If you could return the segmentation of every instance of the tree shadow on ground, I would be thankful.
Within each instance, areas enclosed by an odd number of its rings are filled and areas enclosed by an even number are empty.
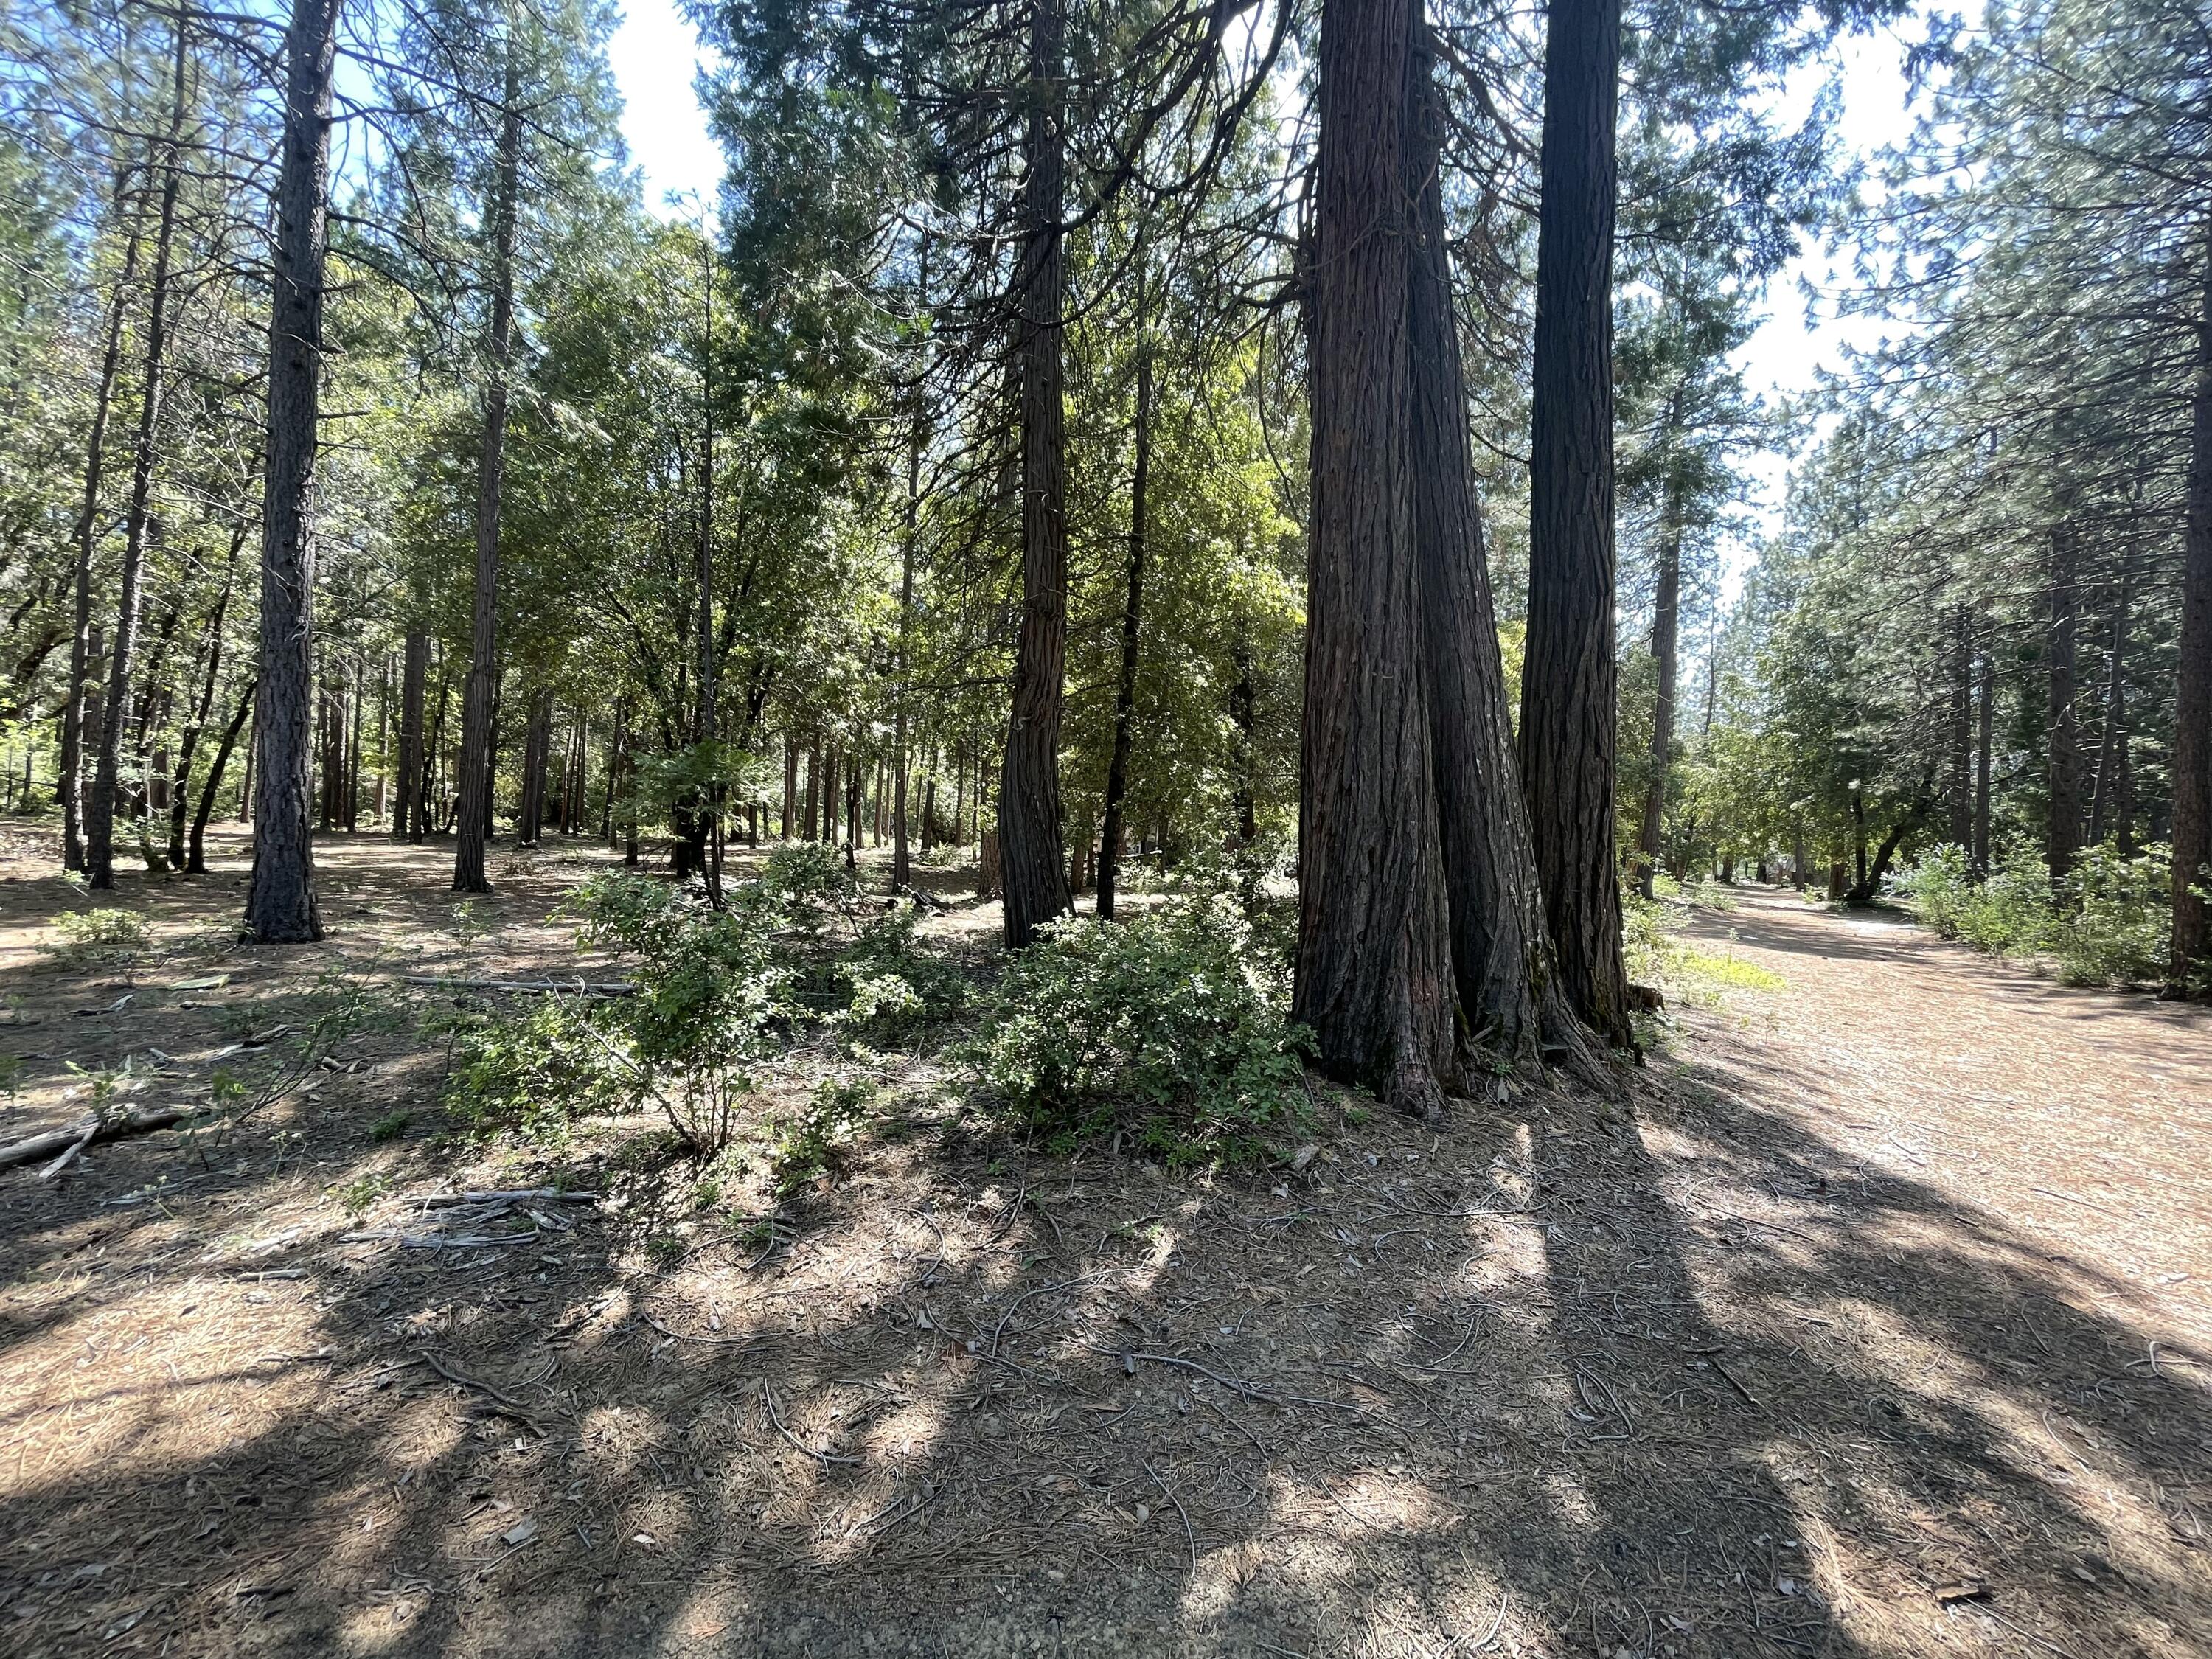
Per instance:
[[[1937,1185],[1869,1172],[1822,1132],[1786,1070],[1723,1090],[1695,1066],[1613,1106],[1537,1094],[1461,1109],[1447,1133],[1321,1108],[1321,1153],[1294,1177],[1207,1181],[1089,1152],[1050,1158],[918,1085],[839,1178],[796,1198],[775,1245],[709,1212],[672,1260],[670,1212],[641,1196],[511,1249],[412,1251],[316,1206],[361,1129],[310,1111],[241,1139],[233,1160],[155,1202],[115,1204],[177,1163],[154,1144],[117,1147],[58,1190],[0,1175],[0,1610],[12,1651],[428,1655],[1103,1654],[1917,1655],[1963,1644],[2000,1654],[2188,1655],[2212,1649],[2212,1584],[2203,1567],[2204,1370],[2161,1349],[2127,1286],[2088,1261],[2051,1252]],[[519,1174],[630,1192],[617,1167],[583,1159]]]

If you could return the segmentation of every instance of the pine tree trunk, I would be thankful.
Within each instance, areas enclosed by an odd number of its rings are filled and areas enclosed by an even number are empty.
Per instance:
[[[1970,844],[1973,821],[1972,779],[1972,611],[1962,603],[1954,608],[1949,665],[1948,781],[1946,792],[1950,842],[1963,849]]]
[[[426,833],[428,810],[424,744],[424,701],[429,652],[428,634],[411,630],[405,635],[404,650],[398,786],[391,826],[393,839],[419,844]]]
[[[205,873],[204,836],[230,757],[245,722],[253,708],[256,689],[254,683],[249,680],[220,742],[192,819],[185,867],[186,873]]]
[[[497,586],[505,436],[509,398],[508,374],[514,310],[514,268],[521,128],[517,66],[512,41],[508,45],[495,197],[491,207],[493,307],[487,347],[489,362],[480,454],[475,522],[476,566],[471,662],[464,694],[458,829],[453,891],[489,892],[484,855],[493,816],[493,702],[495,696]]]
[[[780,824],[780,837],[787,842],[793,838],[794,805],[796,799],[799,750],[787,732],[784,738],[784,777]]]
[[[1659,536],[1659,557],[1652,647],[1656,670],[1654,724],[1649,755],[1650,775],[1645,792],[1638,841],[1638,883],[1645,901],[1655,899],[1655,875],[1662,843],[1665,801],[1678,687],[1678,659],[1683,516],[1680,480],[1670,474],[1665,485]]]
[[[288,71],[273,268],[258,687],[253,739],[256,754],[255,853],[245,922],[258,943],[301,942],[321,938],[310,823],[314,558],[311,538],[323,331],[330,111],[339,0],[295,0],[287,44]]]
[[[1614,508],[1612,289],[1620,0],[1556,0],[1549,14],[1546,58],[1533,392],[1528,615],[1519,743],[1536,856],[1559,971],[1568,1001],[1602,1036],[1622,1047],[1631,1042],[1621,944],[1613,811],[1615,781]]]
[[[540,690],[532,699],[525,738],[524,769],[521,798],[518,811],[517,840],[519,846],[535,847],[540,839],[544,818],[551,733],[552,699],[550,690]]]
[[[242,523],[234,532],[229,557],[226,562],[224,580],[206,625],[206,665],[201,692],[180,738],[171,793],[170,820],[167,861],[172,870],[187,869],[186,831],[188,786],[198,744],[210,714],[223,653],[223,628],[235,577],[235,562],[246,532]]]
[[[1992,749],[1996,688],[1994,653],[1986,648],[1980,654],[1978,676],[1978,703],[1972,839],[1970,869],[1976,882],[1985,878],[1990,868]]]
[[[1424,681],[1423,636],[1409,478],[1408,213],[1404,182],[1407,61],[1417,11],[1408,0],[1330,0],[1322,11],[1319,57],[1319,123],[1311,250],[1307,269],[1312,424],[1305,699],[1302,733],[1300,907],[1293,1015],[1314,1033],[1322,1067],[1419,1115],[1437,1115],[1454,1073],[1458,1020]]]
[[[1039,925],[1071,910],[1062,848],[1058,746],[1062,702],[1066,617],[1063,356],[1065,290],[1063,210],[1065,156],[1061,84],[1065,72],[1065,0],[1033,0],[1030,25],[1022,261],[1016,288],[1020,310],[1015,343],[1021,390],[1023,602],[1007,738],[998,803],[1006,941],[1011,949],[1026,946]]]
[[[120,363],[127,295],[137,274],[142,237],[134,224],[112,295],[86,453],[83,494],[75,529],[74,616],[70,674],[62,726],[60,769],[58,788],[64,815],[64,859],[65,870],[78,871],[85,866],[83,836],[83,760],[87,738],[86,702],[95,651],[92,642],[92,569],[99,500],[104,478],[106,434]],[[115,199],[119,213],[128,171],[118,175]]]
[[[2184,580],[2179,634],[2172,770],[2174,794],[2171,840],[2172,916],[2168,989],[2179,995],[2203,980],[2212,951],[2212,908],[2203,892],[2212,887],[2212,231],[2207,231],[2206,264],[2191,414],[2191,440],[2184,540]]]
[[[1096,913],[1100,919],[1114,920],[1129,760],[1133,744],[1134,700],[1139,648],[1152,434],[1152,362],[1148,343],[1139,343],[1136,377],[1131,511],[1127,579],[1111,752],[1103,800],[1102,841],[1098,859]]]
[[[2125,664],[2130,620],[2132,568],[2124,562],[2116,585],[2109,646],[2105,704],[2090,819],[2090,842],[2099,846],[2112,837],[2124,856],[2133,854],[2130,787],[2130,734],[2126,725]]]
[[[131,707],[157,433],[163,403],[172,292],[171,266],[182,171],[181,142],[185,119],[187,38],[181,19],[173,22],[174,46],[171,88],[172,106],[151,272],[145,343],[144,378],[138,413],[106,705],[111,713],[100,738],[91,795],[85,804],[85,868],[94,890],[114,887],[113,824],[125,711]]]
[[[2054,885],[2069,876],[2081,845],[2082,812],[2081,762],[2075,691],[2077,673],[2076,641],[2079,601],[2075,530],[2067,524],[2052,531],[2048,586],[2049,629],[2046,642],[2047,699],[2047,782],[2046,864]]]

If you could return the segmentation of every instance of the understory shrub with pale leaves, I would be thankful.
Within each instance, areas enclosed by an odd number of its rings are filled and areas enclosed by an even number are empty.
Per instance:
[[[1967,852],[1954,844],[1931,848],[1896,882],[1925,926],[1989,952],[2049,960],[2066,982],[2081,985],[2154,983],[2165,971],[2170,923],[2170,858],[2163,847],[2151,847],[2126,856],[2109,843],[2083,849],[2065,881],[2054,887],[2039,852],[2018,848],[2002,857],[1984,882],[1973,882]]]
[[[985,1006],[976,1059],[983,1080],[1018,1113],[1066,1145],[1134,1114],[1143,1141],[1174,1163],[1249,1163],[1262,1154],[1266,1133],[1301,1118],[1306,1107],[1302,1056],[1310,1039],[1288,1019],[1289,975],[1277,956],[1259,947],[1236,899],[1219,894],[1184,894],[1120,923],[1075,917],[1054,923],[1012,962]]]

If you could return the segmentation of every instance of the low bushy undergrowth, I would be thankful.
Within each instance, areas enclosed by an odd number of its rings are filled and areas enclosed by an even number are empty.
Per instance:
[[[576,1120],[623,1107],[630,1094],[622,1049],[617,1048],[606,1004],[561,997],[548,997],[457,1024],[444,1097],[453,1115],[471,1134],[484,1139],[506,1131],[537,1146],[556,1146],[568,1140]]]
[[[1121,923],[1074,918],[1052,925],[1011,963],[986,1004],[976,1062],[984,1081],[1020,1115],[1066,1144],[1134,1112],[1144,1142],[1173,1162],[1243,1163],[1261,1155],[1267,1133],[1300,1116],[1306,1105],[1301,1058],[1310,1039],[1288,1019],[1289,975],[1278,957],[1257,946],[1240,906],[1228,894],[1182,894]]]
[[[58,968],[67,969],[126,965],[136,961],[151,945],[145,924],[129,912],[114,908],[64,913],[54,921],[55,939],[40,944],[39,950]]]
[[[1974,882],[1966,849],[1951,844],[1932,848],[1898,878],[1898,890],[1911,900],[1920,921],[1938,933],[1990,952],[2047,959],[2068,983],[2091,985],[2154,983],[2165,971],[2170,923],[2170,860],[2164,848],[2151,847],[2129,857],[2110,844],[2084,849],[2064,882],[2053,885],[2039,852],[2017,849],[1999,860],[1983,882]]]

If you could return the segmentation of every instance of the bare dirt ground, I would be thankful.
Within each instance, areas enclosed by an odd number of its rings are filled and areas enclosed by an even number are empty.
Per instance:
[[[58,969],[35,950],[72,896],[27,838],[0,869],[0,1052],[25,1056],[0,1139],[70,1120],[89,1070],[131,1059],[144,1104],[206,1099],[217,1068],[251,1067],[327,1006],[340,960],[383,1010],[289,1096],[224,1136],[166,1133],[91,1148],[56,1181],[0,1171],[0,1653],[460,1656],[1046,1655],[2194,1656],[2212,1652],[2206,1173],[2212,1141],[2212,1018],[2140,998],[2062,990],[1937,943],[1893,919],[1834,916],[1763,889],[1692,924],[1698,950],[1771,969],[1781,988],[1691,992],[1668,1047],[1610,1103],[1524,1092],[1460,1109],[1443,1136],[1324,1092],[1306,1167],[1249,1180],[1170,1175],[1097,1147],[1068,1159],[1026,1148],[972,1109],[944,1055],[883,1055],[879,1121],[839,1176],[743,1216],[653,1156],[648,1121],[605,1122],[557,1161],[470,1148],[435,1107],[444,1048],[422,1026],[452,999],[404,975],[582,972],[551,910],[595,849],[495,863],[501,894],[456,923],[441,847],[407,850],[362,837],[325,845],[326,947],[252,953],[228,942],[243,872],[234,841],[208,879],[125,885],[159,948],[131,969]],[[424,1194],[562,1183],[600,1202],[426,1210]],[[848,1059],[794,1053],[789,1088]],[[940,928],[988,935],[991,913],[970,905]]]

